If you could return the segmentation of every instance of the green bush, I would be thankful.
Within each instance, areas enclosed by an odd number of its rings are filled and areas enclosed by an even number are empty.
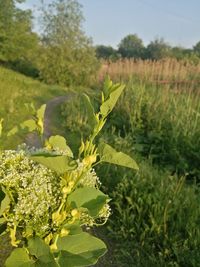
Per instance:
[[[108,231],[117,247],[114,255],[116,266],[160,266],[168,266],[193,267],[200,266],[200,231],[199,227],[200,209],[199,203],[200,197],[199,188],[194,185],[187,185],[184,178],[178,178],[154,169],[145,162],[140,163],[140,171],[132,177],[129,175],[124,176],[123,180],[119,183],[112,194],[113,204],[113,214],[110,222],[108,226]]]

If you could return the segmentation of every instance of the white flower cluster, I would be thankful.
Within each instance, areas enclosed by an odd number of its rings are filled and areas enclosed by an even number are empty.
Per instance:
[[[100,180],[95,171],[92,167],[91,169],[87,171],[87,172],[83,174],[80,180],[78,185],[81,187],[83,186],[90,187],[94,187],[99,188],[101,184]],[[80,162],[79,160],[77,161],[78,165],[77,169],[72,173],[73,180],[75,181],[80,174],[81,173],[82,173],[85,167],[83,162]]]
[[[5,190],[10,192],[11,201],[8,219],[11,228],[13,224],[23,227],[25,229],[30,229],[40,236],[47,231],[50,226],[51,216],[52,212],[57,209],[60,204],[60,194],[61,196],[59,178],[55,173],[43,166],[34,162],[28,158],[24,150],[15,151],[7,150],[0,152],[0,184]]]
[[[97,226],[102,225],[106,223],[110,215],[111,215],[111,211],[110,207],[108,203],[106,203],[102,208],[99,213],[97,217],[96,218],[89,215],[87,210],[84,210],[84,208],[81,212],[80,220],[82,224],[88,228],[95,226]]]
[[[13,150],[0,151],[0,188],[9,193],[10,204],[5,215],[10,231],[16,227],[18,229],[22,228],[22,235],[27,236],[35,234],[42,237],[53,230],[54,232],[60,229],[56,225],[61,223],[69,217],[69,220],[72,224],[72,221],[79,220],[82,226],[91,227],[95,225],[100,225],[106,222],[110,214],[110,208],[107,203],[103,206],[98,215],[94,217],[90,216],[89,211],[83,207],[76,211],[78,215],[74,216],[70,214],[74,212],[70,208],[67,212],[61,210],[63,206],[64,201],[67,201],[66,194],[70,194],[75,188],[72,187],[75,185],[78,180],[77,187],[88,187],[99,188],[101,184],[95,170],[92,168],[85,172],[86,165],[78,160],[78,167],[67,174],[68,180],[68,186],[62,184],[63,177],[59,176],[54,172],[42,165],[31,160],[29,156],[33,153],[38,153],[35,148],[29,148],[25,146],[21,146],[17,151]],[[42,152],[42,150],[37,151]]]

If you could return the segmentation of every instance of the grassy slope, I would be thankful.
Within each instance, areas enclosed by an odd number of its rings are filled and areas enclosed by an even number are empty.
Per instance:
[[[33,102],[37,107],[46,102],[50,99],[54,98],[54,97],[66,94],[66,90],[63,89],[57,86],[49,86],[20,74],[10,70],[0,67],[0,118],[4,118],[4,124],[5,130],[10,129],[18,122],[23,121],[27,116],[27,112],[26,108],[24,104]],[[18,137],[15,141],[11,140],[5,140],[5,137],[3,140],[3,147],[8,147],[8,141],[9,143],[9,148],[15,146],[16,142],[19,142],[20,140]]]

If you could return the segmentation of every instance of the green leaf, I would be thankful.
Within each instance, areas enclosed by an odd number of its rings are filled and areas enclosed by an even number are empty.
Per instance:
[[[10,204],[10,199],[8,195],[6,194],[4,198],[1,202],[0,209],[0,217],[4,212],[9,206]]]
[[[87,266],[91,266],[91,261],[86,258],[83,257],[79,255],[70,253],[66,251],[61,251],[58,258],[58,262],[60,267],[70,267]]]
[[[33,266],[34,261],[30,259],[28,253],[27,255],[27,250],[24,248],[18,248],[14,250],[13,251],[6,261],[5,266],[8,267],[33,267],[34,265]]]
[[[103,116],[107,116],[113,109],[119,97],[123,91],[125,87],[126,86],[118,84],[116,85],[115,85],[109,89],[110,91],[109,96],[105,102],[104,101],[100,108],[100,111]]]
[[[79,188],[77,189],[69,195],[68,200],[71,205],[75,208],[81,208],[79,207],[87,208],[90,215],[94,217],[97,216],[100,211],[108,200],[108,196],[103,193],[99,190],[95,188],[89,187],[85,187],[83,188]]]
[[[59,250],[61,250],[61,252],[58,258],[58,262],[60,266],[61,267],[63,267],[88,266],[96,263],[99,257],[103,256],[107,250],[105,245],[104,242],[97,238],[90,235],[90,234],[84,232],[80,234],[63,237],[58,239],[57,245]]]
[[[49,246],[44,243],[43,240],[38,237],[33,237],[35,238],[29,238],[28,241],[28,249],[31,255],[33,255],[38,258],[44,255],[46,255],[50,254],[50,251]]]
[[[104,143],[103,143],[99,145],[98,150],[98,151],[100,155],[100,161],[105,162],[106,162],[122,166],[134,169],[134,170],[138,170],[139,168],[136,162],[128,155],[124,153],[120,152],[118,152],[110,146]]]
[[[32,238],[28,239],[28,249],[31,255],[35,257],[37,259],[35,263],[35,266],[40,267],[58,267],[58,265],[55,260],[53,255],[50,251],[49,246],[45,244],[43,240],[38,237],[34,237],[36,238]]]
[[[93,129],[98,123],[97,119],[95,115],[94,109],[92,105],[89,97],[85,94],[83,94],[83,98],[85,106],[87,110],[88,121],[90,124]]]
[[[30,157],[32,160],[37,162],[43,165],[59,174],[61,174],[74,169],[77,167],[77,162],[69,157],[65,155],[57,155],[45,154],[41,154],[39,155],[34,155]]]
[[[111,86],[112,88],[113,83],[108,75],[107,75],[104,81],[103,91],[105,100],[107,100],[107,98],[109,97],[110,91]]]
[[[57,135],[55,136],[51,136],[48,141],[50,145],[51,145],[53,149],[63,151],[68,155],[66,156],[73,157],[73,154],[69,146],[67,145],[66,140],[64,137]]]
[[[76,223],[72,224],[68,224],[64,225],[64,229],[68,230],[69,231],[69,235],[73,235],[80,234],[82,231],[82,229],[79,223]]]
[[[24,130],[29,130],[27,131],[31,132],[37,129],[37,127],[36,122],[32,119],[28,119],[30,120],[27,120],[20,124],[20,127]]]
[[[44,116],[46,108],[46,104],[43,104],[37,111],[36,113],[38,118],[39,119],[43,120],[44,118]]]

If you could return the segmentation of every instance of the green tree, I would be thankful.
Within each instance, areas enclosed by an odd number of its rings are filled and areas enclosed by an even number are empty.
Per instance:
[[[141,39],[135,34],[131,34],[129,35],[128,35],[124,38],[121,41],[119,45],[119,49],[118,50],[122,57],[130,58],[134,57],[135,58],[143,58],[144,52],[144,47],[142,39]]]
[[[200,41],[198,42],[197,43],[193,48],[193,50],[199,57],[200,55]]]
[[[104,59],[110,59],[112,60],[119,59],[120,55],[117,51],[117,50],[110,46],[101,45],[97,45],[99,46],[96,46],[96,54],[97,58]]]
[[[150,43],[147,47],[146,52],[146,58],[149,58],[153,60],[157,60],[168,57],[171,55],[171,48],[162,38],[160,39],[156,39]]]
[[[74,83],[79,84],[87,83],[95,72],[98,64],[95,54],[95,50],[92,46],[91,39],[87,38],[82,28],[83,16],[81,6],[76,0],[56,0],[51,4],[42,8],[42,47],[41,56],[39,59],[38,65],[41,77],[48,83],[57,83],[63,85],[70,85]]]
[[[17,60],[30,60],[33,54],[32,50],[34,50],[38,43],[38,39],[36,34],[32,32],[32,16],[30,10],[22,10],[15,5],[18,3],[25,2],[22,0],[0,0],[0,60],[6,62],[13,62]]]

